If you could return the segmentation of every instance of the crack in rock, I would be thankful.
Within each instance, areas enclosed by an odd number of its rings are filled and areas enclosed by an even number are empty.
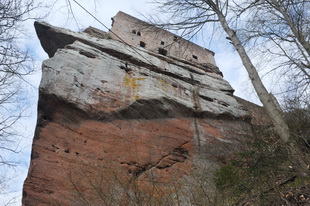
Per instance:
[[[188,150],[182,147],[185,145],[189,143],[189,141],[187,141],[180,146],[175,148],[166,155],[162,156],[157,162],[142,164],[137,163],[139,162],[134,161],[126,162],[122,162],[119,164],[124,165],[127,167],[129,173],[136,177],[138,177],[147,171],[152,169],[153,168],[162,169],[169,168],[176,164],[177,163],[181,163],[185,162],[186,159],[188,159]]]

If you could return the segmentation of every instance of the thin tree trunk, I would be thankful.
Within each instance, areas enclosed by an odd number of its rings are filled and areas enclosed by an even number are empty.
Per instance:
[[[277,107],[272,98],[263,84],[258,74],[256,69],[250,59],[241,43],[236,34],[235,31],[230,28],[227,22],[225,16],[221,12],[217,10],[216,12],[218,16],[220,22],[223,28],[228,35],[231,39],[232,43],[236,49],[241,59],[243,64],[247,71],[250,79],[260,100],[262,103],[268,115],[272,121],[278,134],[283,142],[286,143],[288,142],[290,136],[289,129],[286,123],[283,118],[282,113]]]

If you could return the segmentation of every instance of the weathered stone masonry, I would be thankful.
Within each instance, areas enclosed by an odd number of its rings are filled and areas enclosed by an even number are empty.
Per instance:
[[[174,34],[159,28],[153,26],[147,23],[129,15],[123,12],[118,12],[116,16],[112,18],[112,26],[110,34],[113,39],[120,40],[120,38],[131,45],[146,49],[150,51],[157,52],[162,55],[173,56],[193,62],[208,65],[210,64],[214,66],[216,65],[214,57],[214,52],[199,46],[185,39]]]

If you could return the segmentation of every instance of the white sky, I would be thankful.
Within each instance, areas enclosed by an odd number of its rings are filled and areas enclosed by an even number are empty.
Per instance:
[[[30,106],[27,111],[28,117],[21,120],[16,129],[20,131],[24,136],[21,141],[22,152],[11,158],[21,160],[21,165],[17,168],[15,173],[10,174],[13,178],[8,189],[10,194],[0,195],[0,205],[5,205],[10,199],[14,198],[11,205],[17,206],[21,205],[22,184],[27,174],[29,164],[31,147],[37,116],[37,103],[39,82],[41,77],[40,66],[42,61],[48,57],[43,50],[35,33],[32,20],[25,22],[25,26],[28,30],[26,39],[21,40],[21,44],[30,49],[36,58],[36,63],[39,70],[33,75],[26,78],[32,85],[26,85],[29,95]],[[224,75],[224,78],[229,81],[233,88],[237,91],[234,94],[251,101],[257,101],[248,83],[246,83],[247,76],[238,56],[223,35],[223,42],[212,45],[212,49],[216,54],[215,56],[217,64]],[[120,10],[141,19],[142,17],[139,12],[144,14],[153,12],[154,8],[150,4],[146,4],[148,0],[110,0],[100,1],[100,4],[95,5],[92,0],[79,0],[78,2],[91,12],[107,26],[110,27],[111,23],[111,18]],[[73,11],[79,25],[68,15],[68,11],[64,0],[58,0],[52,10],[44,9],[37,11],[39,16],[49,11],[50,15],[43,20],[53,25],[68,28],[77,31],[85,28],[89,26],[93,26],[106,31],[103,27],[90,16],[81,9],[72,1]],[[209,47],[201,43],[200,45],[207,48]]]

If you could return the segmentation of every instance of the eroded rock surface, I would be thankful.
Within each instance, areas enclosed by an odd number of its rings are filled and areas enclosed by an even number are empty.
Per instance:
[[[210,72],[200,65],[157,54],[110,39],[91,32],[78,33],[59,28],[37,21],[35,27],[42,46],[51,58],[44,61],[42,68],[43,74],[40,86],[38,122],[34,139],[29,173],[24,185],[23,205],[82,205],[74,195],[80,192],[94,202],[90,205],[105,205],[91,194],[91,180],[98,181],[100,170],[105,178],[102,190],[109,190],[110,175],[123,171],[130,178],[140,179],[146,188],[150,177],[156,182],[168,182],[189,174],[198,167],[204,167],[213,172],[223,162],[227,161],[233,153],[243,147],[243,136],[251,134],[250,116],[246,110],[233,96],[233,89],[220,75]]]

